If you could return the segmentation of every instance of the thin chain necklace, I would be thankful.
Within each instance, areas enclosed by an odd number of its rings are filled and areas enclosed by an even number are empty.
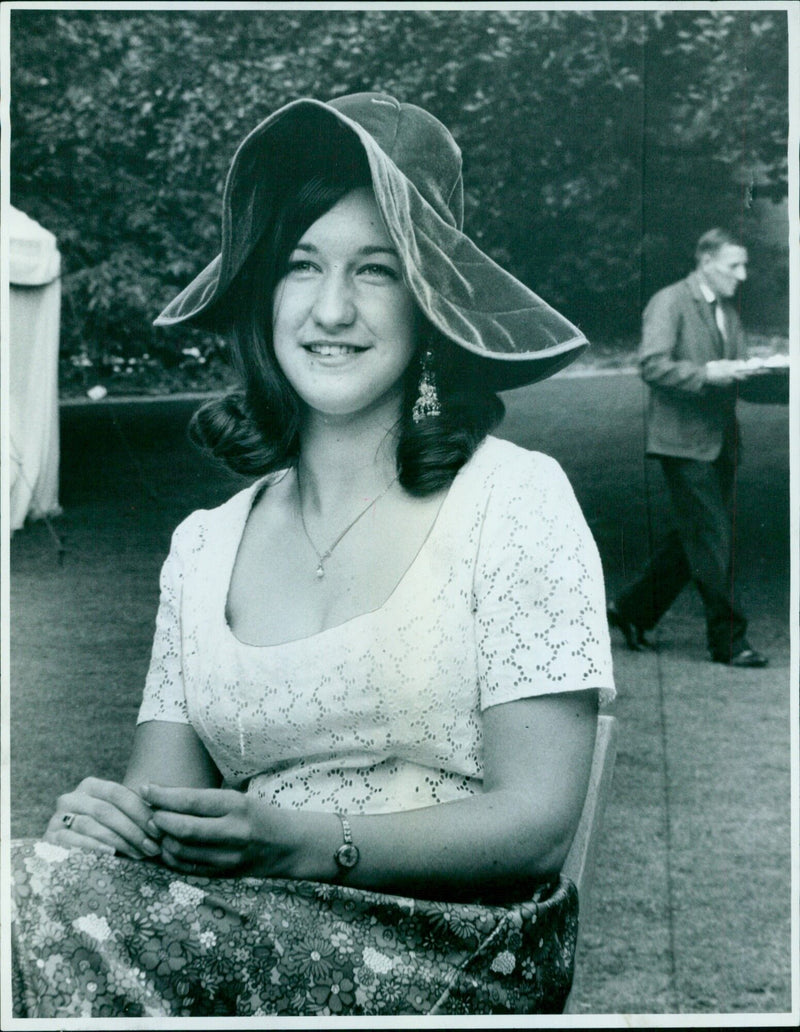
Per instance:
[[[309,533],[304,517],[301,484],[298,467],[297,483],[299,511],[302,528],[308,541],[317,557],[318,565],[314,575],[320,580],[325,576],[324,565],[338,545],[349,532],[361,519],[390,489],[398,479],[399,474],[394,476],[384,489],[366,505],[335,539],[331,545],[322,553],[317,548]]]

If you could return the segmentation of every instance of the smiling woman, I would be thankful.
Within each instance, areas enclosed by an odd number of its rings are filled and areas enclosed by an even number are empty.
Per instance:
[[[591,763],[598,703],[614,693],[600,559],[571,489],[556,462],[489,436],[504,412],[496,392],[549,376],[587,346],[577,329],[487,257],[462,233],[461,154],[447,129],[424,110],[376,93],[330,101],[300,100],[270,116],[245,139],[233,159],[223,199],[223,252],[161,313],[159,323],[194,322],[228,334],[242,387],[203,406],[193,422],[194,440],[254,482],[218,509],[197,511],[177,529],[163,568],[154,646],[125,783],[90,778],[60,798],[42,842],[14,844],[14,986],[16,1014],[34,1017],[558,1012],[569,990],[577,919],[576,888],[559,874],[581,812]]]
[[[417,348],[415,306],[411,293],[404,283],[399,258],[385,229],[371,189],[359,187],[347,194],[305,232],[290,254],[287,269],[276,289],[273,306],[273,344],[276,360],[304,407],[308,421],[316,415],[347,418],[389,408],[381,417],[387,427],[399,418],[403,376]]]

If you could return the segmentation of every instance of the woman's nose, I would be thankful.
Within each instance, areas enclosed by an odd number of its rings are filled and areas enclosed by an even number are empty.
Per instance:
[[[319,325],[328,328],[334,328],[351,324],[355,317],[355,305],[351,289],[344,277],[332,274],[321,277],[314,299],[312,310],[313,317]]]

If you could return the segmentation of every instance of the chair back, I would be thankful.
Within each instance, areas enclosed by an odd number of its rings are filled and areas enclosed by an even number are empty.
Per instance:
[[[586,927],[599,842],[599,834],[605,809],[610,795],[617,750],[617,720],[609,715],[601,715],[598,719],[593,759],[587,793],[578,827],[562,871],[577,887],[580,911],[579,931],[576,952],[576,974],[578,969],[582,933]],[[564,1010],[568,1014],[574,997],[575,979]]]

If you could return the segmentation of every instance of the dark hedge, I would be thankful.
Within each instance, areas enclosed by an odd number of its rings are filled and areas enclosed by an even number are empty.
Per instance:
[[[787,192],[787,15],[781,11],[532,10],[156,10],[12,10],[11,14],[11,200],[57,235],[64,260],[62,349],[79,378],[130,372],[183,383],[194,362],[213,369],[221,353],[220,341],[189,330],[155,331],[150,322],[160,309],[217,251],[220,195],[227,165],[240,138],[273,109],[299,96],[327,97],[374,88],[426,106],[450,127],[465,152],[466,228],[483,248],[597,339],[635,341],[643,301],[653,290],[689,270],[696,236],[711,225],[725,224],[743,235],[752,252],[752,281],[744,296],[745,318],[772,332],[786,332],[788,239],[765,231],[765,217]]]

